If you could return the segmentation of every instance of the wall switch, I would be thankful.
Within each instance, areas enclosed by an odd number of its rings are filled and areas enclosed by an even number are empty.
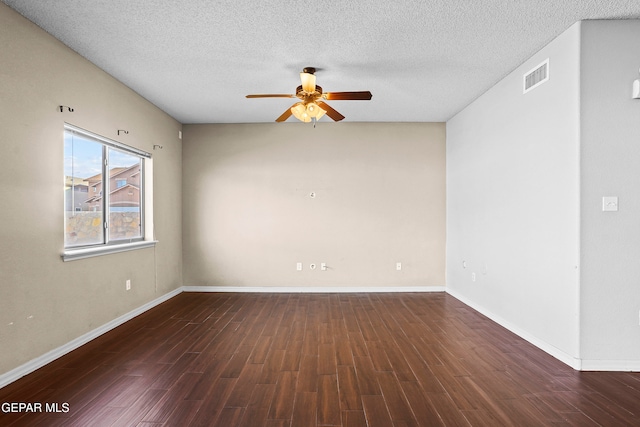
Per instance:
[[[326,263],[321,263],[321,269],[322,271],[326,271],[327,270],[327,266]]]
[[[618,211],[618,197],[606,196],[602,198],[602,211]]]
[[[300,262],[299,261],[296,265],[296,270],[298,271],[302,271],[303,267],[303,264]]]
[[[127,291],[131,289],[131,281],[132,280],[128,279],[126,281],[126,289]]]
[[[401,262],[397,262],[396,265],[396,270],[398,271],[402,270],[402,264]]]

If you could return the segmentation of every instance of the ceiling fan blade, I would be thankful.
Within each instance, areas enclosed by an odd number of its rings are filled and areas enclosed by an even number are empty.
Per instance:
[[[252,94],[250,95],[246,95],[246,98],[293,98],[296,96],[292,94]]]
[[[287,120],[292,114],[291,108],[288,108],[284,113],[275,120],[277,122],[283,122]]]
[[[317,102],[317,104],[319,107],[326,111],[326,115],[328,116],[335,121],[340,121],[345,118],[343,115],[331,107],[327,104],[321,101]]]
[[[370,91],[353,91],[351,92],[328,92],[323,94],[323,98],[329,100],[368,100],[372,99],[372,95]]]

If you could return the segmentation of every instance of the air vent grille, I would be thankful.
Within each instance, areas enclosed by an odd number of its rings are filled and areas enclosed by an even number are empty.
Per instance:
[[[523,93],[527,93],[537,87],[549,80],[549,59],[546,59],[545,61],[527,73],[523,77]]]

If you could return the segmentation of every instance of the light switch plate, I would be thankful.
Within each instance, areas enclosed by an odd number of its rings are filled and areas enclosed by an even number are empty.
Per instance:
[[[606,196],[602,198],[602,211],[618,211],[618,197]]]

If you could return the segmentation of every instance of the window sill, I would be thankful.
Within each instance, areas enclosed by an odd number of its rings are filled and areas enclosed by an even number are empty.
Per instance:
[[[72,249],[64,251],[61,257],[64,262],[72,261],[87,258],[122,252],[154,247],[157,241],[141,241],[139,242],[115,245],[103,246],[92,248]]]

